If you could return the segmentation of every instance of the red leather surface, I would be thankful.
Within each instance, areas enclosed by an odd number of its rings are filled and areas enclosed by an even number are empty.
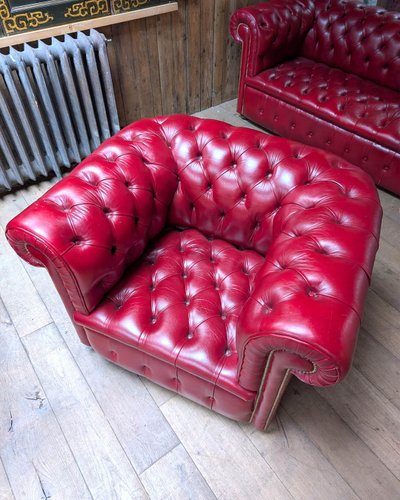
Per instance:
[[[375,7],[367,7],[360,2],[337,0],[320,0],[313,2],[315,6],[313,27],[309,30],[302,46],[301,55],[311,59],[373,81],[380,85],[399,91],[400,85],[400,14]]]
[[[216,121],[178,115],[138,121],[108,140],[69,175],[7,225],[7,237],[18,254],[35,265],[46,265],[83,339],[110,360],[148,377],[232,418],[249,420],[252,409],[255,425],[261,428],[269,419],[284,386],[283,373],[292,373],[309,384],[326,385],[340,381],[351,365],[364,299],[378,244],[381,210],[375,187],[366,173],[335,156],[300,144],[247,129],[241,129]],[[276,361],[265,371],[268,356],[284,350],[287,366]]]
[[[400,92],[396,92],[359,77],[305,58],[297,58],[260,73],[255,77],[247,80],[247,85],[263,91],[309,113],[351,132],[373,141],[378,137],[380,144],[398,153],[400,152]]]
[[[284,137],[288,137],[319,148],[328,149],[351,163],[360,165],[374,180],[377,184],[396,193],[400,193],[400,154],[378,144],[370,140],[366,139],[290,104],[280,98],[271,96],[265,92],[246,86],[244,96],[243,114],[251,120],[264,125],[267,120],[269,130]]]
[[[246,56],[244,60],[246,67],[244,73],[249,76],[254,76],[264,70],[282,61],[300,55],[301,48],[305,38],[314,23],[314,3],[309,0],[273,0],[266,3],[262,3],[237,10],[230,19],[230,33],[236,41],[243,43]]]
[[[142,351],[133,348],[116,340],[93,331],[87,330],[87,336],[93,349],[110,361],[144,377],[172,391],[180,394],[206,407],[235,420],[247,422],[250,420],[254,405],[255,394],[243,389],[238,389],[239,396],[222,388],[214,383],[191,374]],[[263,412],[261,412],[260,421],[263,417]]]
[[[305,142],[340,154],[340,147],[332,148],[331,144],[349,132],[353,134],[352,161],[370,173],[378,184],[400,195],[400,163],[398,158],[400,130],[400,15],[375,8],[340,0],[304,1],[302,10],[298,1],[272,0],[268,3],[240,9],[231,17],[231,35],[243,45],[238,102],[238,111],[270,130],[280,133],[290,124],[294,123],[295,132],[290,128],[285,136],[296,139],[309,134]],[[287,114],[272,112],[269,106],[272,98],[279,99],[303,112]],[[265,93],[263,115],[254,107],[255,95],[253,88]],[[324,120],[325,141],[315,140],[321,123],[317,119]],[[295,12],[293,19],[288,18],[288,11]],[[370,141],[370,151],[366,151],[366,140]],[[314,115],[315,119],[314,128],[309,125]],[[290,30],[290,36],[282,36]],[[383,157],[380,162],[378,151]],[[260,107],[260,97],[256,103]],[[360,154],[353,154],[358,149]]]
[[[355,334],[362,312],[359,306],[363,303],[372,267],[372,261],[367,255],[375,255],[378,244],[376,236],[379,232],[380,216],[376,209],[377,200],[368,191],[364,194],[371,199],[368,209],[362,200],[365,187],[351,170],[335,169],[320,170],[323,161],[312,162],[314,169],[305,185],[289,192],[274,222],[274,240],[266,256],[266,262],[257,275],[254,291],[245,305],[238,324],[237,337],[240,366],[240,383],[252,391],[254,381],[263,371],[262,352],[267,353],[273,349],[282,349],[294,352],[313,362],[319,368],[313,374],[297,374],[298,378],[316,385],[328,385],[336,382],[346,374],[350,366],[351,358],[344,355],[354,349],[356,338]],[[325,166],[342,163],[333,156],[325,160]],[[323,345],[317,344],[324,324]],[[313,345],[313,353],[309,351],[309,345]],[[322,185],[325,194],[320,196]],[[362,243],[358,249],[355,241]],[[361,247],[363,255],[357,254]]]
[[[236,324],[244,303],[251,293],[255,277],[264,260],[257,252],[248,250],[240,251],[223,240],[209,240],[197,230],[190,229],[182,232],[172,231],[161,237],[145,255],[107,295],[105,299],[89,316],[77,313],[75,317],[76,322],[87,328],[104,334],[153,356],[169,364],[219,386],[243,399],[249,399],[249,395],[236,381],[237,360],[236,345]]]
[[[16,222],[9,225],[9,236],[13,238],[11,229],[15,227],[28,235],[22,246],[16,242],[18,253],[36,266],[40,262],[38,258],[33,259],[30,246],[39,248],[44,255],[48,255],[62,280],[75,309],[84,313],[91,311],[108,290],[119,280],[127,266],[141,255],[148,241],[164,227],[169,203],[177,187],[176,166],[171,153],[164,140],[149,129],[137,131],[129,127],[103,144],[64,179],[50,190],[19,217]],[[43,221],[53,221],[45,225]]]

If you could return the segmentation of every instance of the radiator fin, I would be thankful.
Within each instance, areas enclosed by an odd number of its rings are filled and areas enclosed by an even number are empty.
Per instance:
[[[120,129],[104,34],[91,29],[89,34],[81,33],[64,36],[62,41],[52,37],[50,44],[39,40],[36,48],[26,43],[21,51],[10,47],[9,54],[0,54],[0,193],[43,176],[61,175],[62,169],[71,167],[78,163],[105,140]]]

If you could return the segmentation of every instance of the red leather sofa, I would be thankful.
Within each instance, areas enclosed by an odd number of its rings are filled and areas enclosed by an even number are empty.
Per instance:
[[[262,430],[269,424],[291,375],[313,385],[324,386],[340,382],[350,367],[379,237],[381,208],[374,184],[367,174],[334,155],[294,142],[212,120],[179,115],[138,121],[108,140],[61,181],[9,223],[5,234],[18,255],[35,266],[46,266],[82,341],[111,361],[235,420],[249,422]]]
[[[235,40],[242,43],[242,58],[238,98],[238,111],[246,118],[277,134],[334,152],[368,172],[377,184],[400,195],[400,14],[344,0],[270,0],[272,1],[240,9],[231,17],[231,33]]]

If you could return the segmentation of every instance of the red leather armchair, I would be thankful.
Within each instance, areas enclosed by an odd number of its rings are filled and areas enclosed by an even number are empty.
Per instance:
[[[238,100],[238,110],[242,115],[277,134],[334,152],[368,172],[377,184],[400,195],[400,14],[344,0],[271,0],[270,2],[240,9],[231,17],[231,33],[235,40],[243,44]]]
[[[306,383],[323,386],[339,382],[350,368],[364,301],[378,244],[381,209],[374,184],[364,172],[333,155],[300,144],[220,122],[185,116],[173,116],[137,121],[108,140],[59,183],[9,223],[6,237],[19,255],[33,265],[47,267],[82,340],[111,361],[235,420],[251,421],[262,430],[269,424],[292,373]]]

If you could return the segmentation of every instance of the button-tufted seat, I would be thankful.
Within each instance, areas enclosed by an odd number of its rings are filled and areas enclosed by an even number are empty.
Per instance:
[[[238,110],[244,116],[277,134],[332,151],[367,171],[379,185],[400,195],[400,14],[343,0],[272,0],[270,2],[240,9],[231,17],[231,33],[235,40],[243,44],[242,61],[239,89]]]
[[[108,140],[59,183],[9,223],[6,235],[17,253],[31,264],[47,268],[83,341],[111,361],[238,421],[251,421],[261,430],[268,425],[292,373],[306,383],[323,386],[340,382],[350,367],[379,237],[381,209],[374,184],[364,172],[333,155],[294,142],[212,120],[178,115],[138,121]]]

